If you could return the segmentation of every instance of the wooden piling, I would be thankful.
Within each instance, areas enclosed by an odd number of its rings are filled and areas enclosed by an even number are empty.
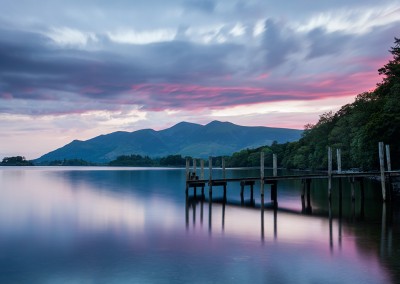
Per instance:
[[[225,160],[223,157],[221,162],[222,166],[222,179],[226,179],[225,166]]]
[[[390,147],[390,145],[385,145],[386,149],[386,155],[387,165],[387,169],[388,171],[392,171],[391,162]]]
[[[336,149],[337,161],[337,173],[341,173],[342,171],[341,154],[341,149]],[[342,199],[343,191],[342,184],[342,180],[343,179],[339,178],[339,186],[338,184],[339,190],[339,206],[342,206]]]
[[[193,159],[193,168],[194,178],[196,179],[197,164],[197,163],[196,159]]]
[[[350,178],[351,192],[351,201],[354,202],[355,200],[355,188],[354,181],[355,181],[353,177]]]
[[[189,169],[189,164],[190,162],[188,158],[186,158],[186,188],[185,192],[187,196],[189,188],[189,186],[188,181],[190,177],[189,178],[190,174]]]
[[[306,210],[307,213],[311,213],[312,209],[311,204],[311,179],[307,179],[305,180],[306,184],[306,197],[307,201]]]
[[[209,160],[209,192],[210,198],[212,195],[212,158],[210,155]],[[210,200],[211,203],[211,198]]]
[[[260,184],[261,202],[261,209],[264,210],[264,152],[261,152],[260,157]]]
[[[273,203],[273,205],[276,209],[277,205],[277,181],[274,181],[271,185],[271,200]]]
[[[383,142],[379,142],[378,146],[379,148],[379,158],[380,166],[381,182],[382,194],[382,198],[385,203],[386,200],[386,191],[385,180],[385,176],[384,157],[384,144]]]
[[[200,179],[203,180],[204,180],[204,160],[201,160],[200,163],[201,168]]]
[[[342,172],[341,154],[341,149],[337,149],[336,151],[337,157],[337,172],[340,173]]]
[[[332,183],[332,148],[330,147],[328,147],[328,198],[331,199]]]
[[[189,179],[189,173],[190,175],[189,170],[189,165],[190,163],[189,158],[186,158],[186,181],[190,180]]]
[[[264,196],[264,152],[261,152],[260,157],[260,183],[261,181],[260,187],[261,195]]]
[[[273,176],[277,176],[277,155],[275,154],[273,154]]]

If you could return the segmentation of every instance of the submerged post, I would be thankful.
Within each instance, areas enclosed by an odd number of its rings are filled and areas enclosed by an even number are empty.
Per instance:
[[[385,176],[384,159],[384,146],[383,142],[379,142],[379,155],[380,167],[381,179],[382,195],[383,201],[386,201],[386,195],[385,180]]]
[[[273,154],[273,176],[277,176],[277,155],[275,154]]]
[[[331,199],[332,181],[332,148],[330,147],[328,147],[328,198]]]
[[[387,170],[390,171],[392,170],[391,165],[391,160],[390,149],[390,145],[385,145],[386,149],[386,154],[387,166]]]

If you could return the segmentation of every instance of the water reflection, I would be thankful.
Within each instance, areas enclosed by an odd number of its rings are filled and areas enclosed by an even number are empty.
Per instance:
[[[349,185],[343,182],[343,199],[340,203],[334,191],[331,205],[327,203],[325,185],[317,182],[310,185],[310,196],[308,201],[306,191],[302,197],[302,185],[294,182],[278,184],[279,207],[275,209],[269,201],[263,209],[257,184],[253,195],[246,189],[244,196],[240,196],[240,185],[229,185],[225,197],[222,190],[215,190],[213,196],[201,194],[184,196],[185,170],[107,169],[49,169],[0,170],[0,283],[36,283],[72,282],[185,283],[191,282],[208,283],[267,283],[329,283],[334,279],[341,283],[395,283],[399,275],[399,210],[382,206],[366,200],[364,207],[357,199],[353,206],[350,202]],[[237,173],[227,172],[233,176]]]
[[[269,206],[262,206],[262,203],[255,203],[254,199],[244,203],[242,195],[240,202],[223,198],[207,199],[203,196],[187,196],[186,216],[189,210],[193,210],[192,214],[196,214],[196,203],[203,207],[204,202],[209,206],[208,218],[208,233],[228,233],[248,236],[255,233],[254,228],[250,229],[243,224],[245,217],[251,219],[255,217],[254,213],[260,212],[260,232],[262,244],[268,243],[272,241],[279,243],[302,243],[315,242],[314,245],[324,245],[323,238],[328,240],[325,244],[333,258],[343,254],[349,257],[354,257],[360,261],[358,254],[365,258],[365,253],[369,254],[368,259],[372,261],[369,265],[377,265],[379,259],[371,259],[371,255],[368,251],[376,249],[380,258],[386,260],[393,257],[393,220],[393,212],[392,207],[385,204],[381,205],[382,209],[379,229],[370,222],[376,218],[370,215],[365,216],[365,201],[351,198],[349,203],[339,199],[337,203],[327,200],[327,211],[321,210],[304,210],[303,205],[300,210],[288,208]],[[378,239],[373,235],[364,235],[363,227],[369,231],[377,228],[380,235]],[[349,204],[351,208],[346,215],[343,211],[343,204]],[[389,268],[395,275],[399,274],[398,268]],[[213,226],[213,221],[220,224],[220,230],[216,230],[217,227]],[[302,205],[305,201],[304,196],[300,196],[299,201]],[[355,242],[363,235],[364,242],[360,243]],[[322,231],[318,223],[324,228],[326,223],[327,229]],[[200,210],[201,218],[203,218],[204,211]],[[398,252],[393,258],[399,259]],[[354,251],[354,247],[358,247],[359,251]],[[227,218],[235,221],[227,222]],[[192,223],[195,227],[195,217]],[[366,242],[368,246],[364,247]],[[218,222],[217,218],[221,218]]]

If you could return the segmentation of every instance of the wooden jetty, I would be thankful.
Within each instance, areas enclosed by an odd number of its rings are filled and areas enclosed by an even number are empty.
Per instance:
[[[260,152],[260,176],[256,177],[230,178],[226,178],[225,171],[225,162],[222,158],[222,178],[214,179],[212,173],[213,169],[212,162],[212,157],[209,157],[209,174],[208,179],[204,179],[204,161],[201,159],[201,165],[200,176],[197,175],[197,162],[195,158],[193,161],[193,167],[191,172],[189,159],[186,160],[186,193],[187,197],[191,188],[192,188],[196,197],[198,187],[200,189],[203,197],[204,195],[204,190],[207,185],[209,189],[209,200],[212,201],[213,187],[223,187],[223,200],[226,200],[228,183],[239,183],[241,187],[241,197],[243,200],[244,191],[246,187],[250,187],[251,200],[253,200],[255,182],[260,183],[260,187],[261,207],[264,208],[264,189],[265,185],[270,185],[271,202],[276,208],[278,205],[278,198],[277,194],[279,182],[287,180],[302,180],[302,200],[307,199],[308,207],[310,204],[310,187],[312,180],[323,179],[328,179],[328,184],[327,191],[329,200],[331,199],[332,187],[332,179],[339,179],[339,198],[342,199],[342,187],[341,178],[349,178],[351,183],[351,195],[353,202],[355,198],[355,182],[360,183],[361,198],[364,199],[364,189],[363,178],[376,178],[381,180],[382,201],[386,202],[391,200],[391,190],[390,181],[396,177],[400,177],[400,171],[395,171],[391,169],[390,150],[389,145],[384,145],[381,141],[378,146],[379,151],[380,171],[366,172],[342,171],[341,164],[341,150],[337,149],[336,153],[337,157],[337,170],[333,172],[332,165],[332,148],[328,147],[328,171],[318,174],[310,174],[288,175],[278,176],[277,165],[277,155],[273,154],[273,176],[265,176],[264,159],[264,152]],[[385,148],[386,154],[387,169],[385,169]],[[389,190],[387,191],[387,183],[389,183]]]

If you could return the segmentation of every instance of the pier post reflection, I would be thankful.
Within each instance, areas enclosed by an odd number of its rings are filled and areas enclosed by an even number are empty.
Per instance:
[[[186,194],[185,210],[185,217],[186,229],[190,228],[189,227],[189,197],[187,193]]]
[[[274,238],[276,241],[277,237],[277,209],[278,208],[274,207]]]
[[[329,217],[329,231],[330,249],[332,253],[333,251],[333,228],[332,211],[332,207],[331,200],[330,198],[328,203]]]
[[[211,233],[212,229],[212,194],[210,190],[209,199],[209,222],[208,220],[209,226],[209,233]]]
[[[203,225],[203,215],[204,199],[205,199],[204,192],[201,197],[200,212],[200,224]]]
[[[224,231],[225,225],[225,212],[226,198],[224,198],[222,204],[222,231]]]
[[[393,213],[392,208],[390,204],[383,203],[382,208],[381,230],[380,247],[380,253],[381,257],[385,257],[390,256],[393,250],[392,243],[393,236],[391,235],[393,234],[392,229],[392,215]]]
[[[342,246],[342,210],[343,212],[342,197],[340,193],[339,204],[339,225],[338,240],[339,248],[343,247]]]

